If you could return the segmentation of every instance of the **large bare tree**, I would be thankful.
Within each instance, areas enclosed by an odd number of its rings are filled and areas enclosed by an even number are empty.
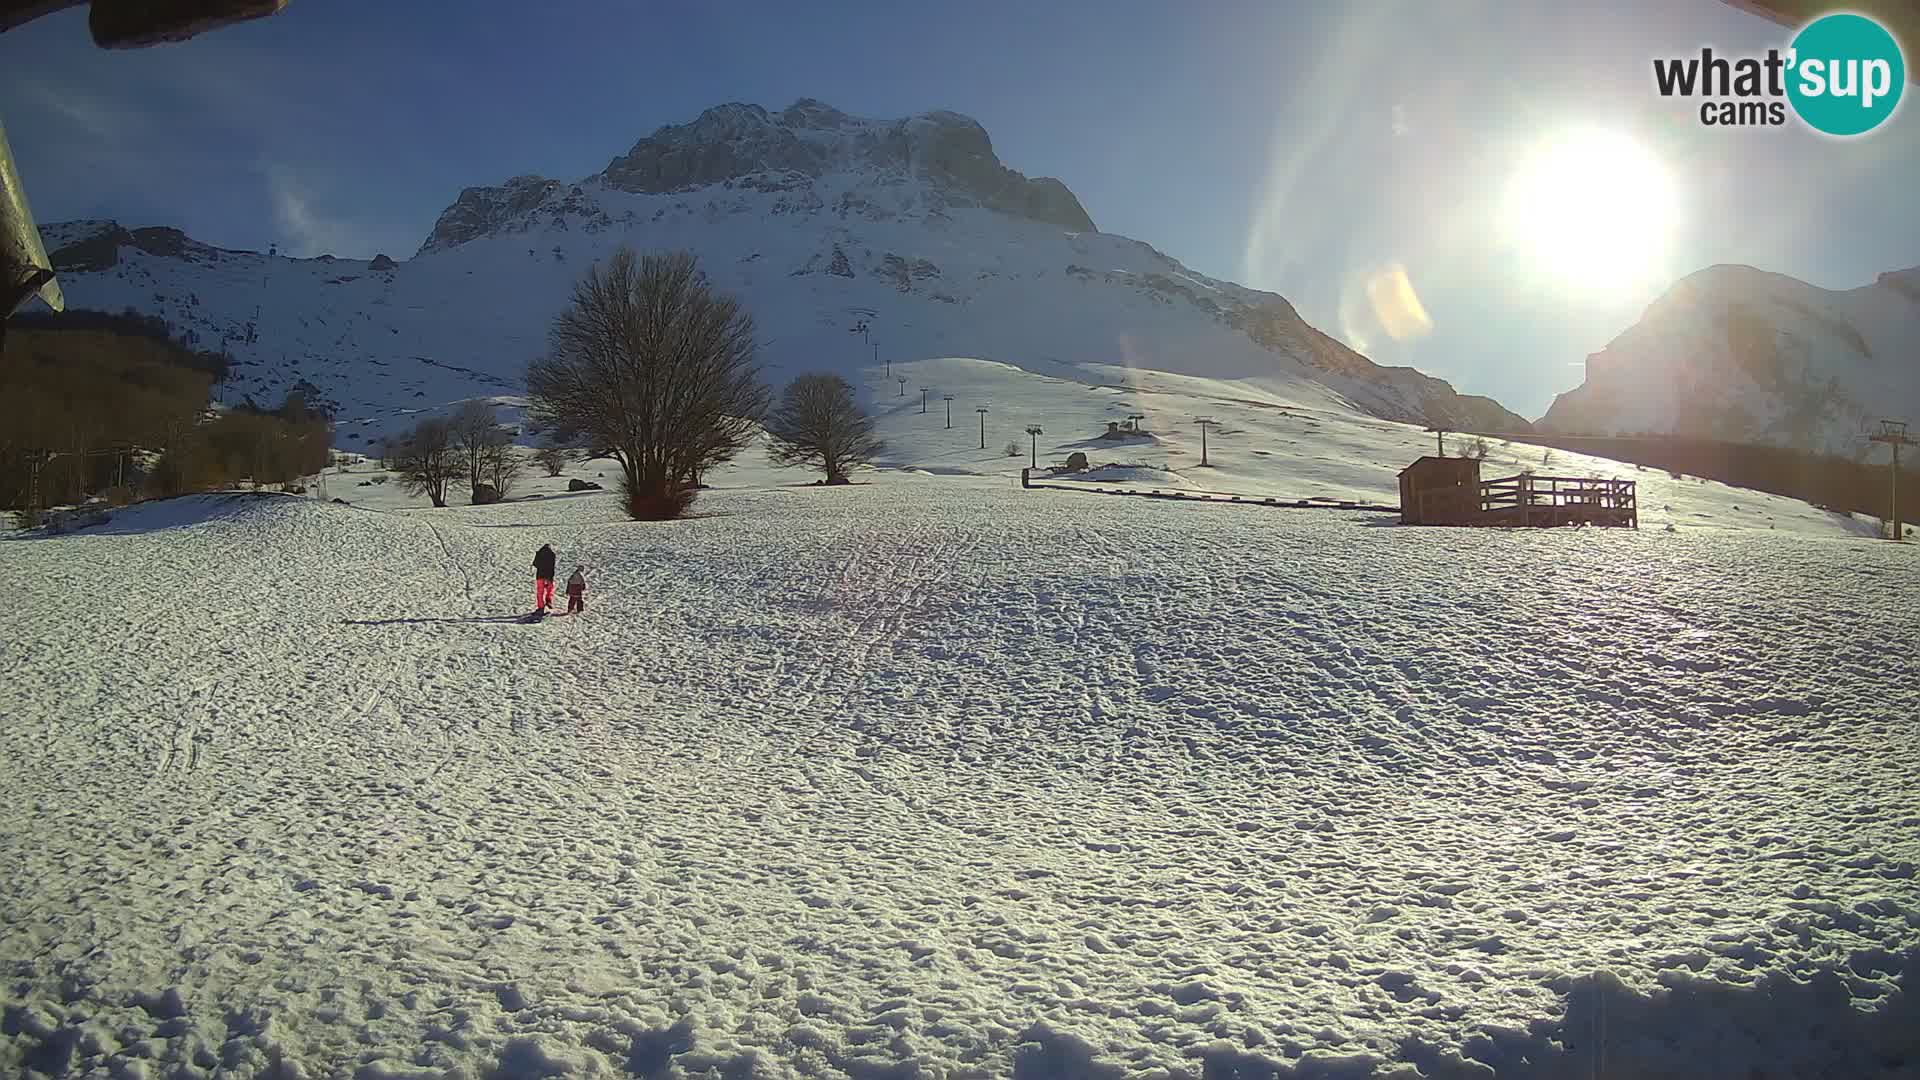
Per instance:
[[[499,425],[495,406],[480,400],[469,400],[453,413],[448,422],[450,436],[466,472],[473,501],[480,502],[483,487],[491,487],[500,498],[508,495],[523,467],[520,457],[514,451],[509,433]]]
[[[620,464],[626,512],[635,519],[662,520],[680,516],[694,500],[696,477],[745,448],[766,409],[767,395],[757,367],[753,320],[735,299],[715,291],[688,252],[639,255],[623,247],[577,282],[571,302],[551,323],[548,352],[528,367],[529,420],[562,444],[602,447]]]
[[[837,374],[811,373],[797,377],[785,388],[780,405],[770,416],[766,426],[771,439],[770,456],[778,466],[807,466],[824,472],[828,484],[845,483],[853,466],[869,463],[885,444],[874,437],[873,422],[856,400],[853,387]]]
[[[389,444],[392,462],[406,490],[414,494],[427,496],[435,507],[445,507],[447,489],[452,480],[464,471],[464,463],[454,444],[447,421],[443,419],[426,419],[408,433]]]

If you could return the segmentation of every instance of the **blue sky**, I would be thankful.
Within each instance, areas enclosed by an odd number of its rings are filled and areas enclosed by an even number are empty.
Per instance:
[[[573,180],[594,172],[652,130],[728,100],[780,108],[805,95],[878,118],[947,107],[979,118],[1010,167],[1066,181],[1101,228],[1147,241],[1205,273],[1284,293],[1310,321],[1383,363],[1410,364],[1532,416],[1581,378],[1580,361],[1628,326],[1671,281],[1716,262],[1745,262],[1838,289],[1870,283],[1878,272],[1920,264],[1920,112],[1909,103],[1872,137],[1840,143],[1798,128],[1707,129],[1691,104],[1658,98],[1650,74],[1654,57],[1784,46],[1791,32],[1714,0],[1651,0],[1594,5],[1450,0],[1449,4],[1093,1],[893,5],[471,0],[460,5],[294,0],[281,16],[134,53],[96,50],[78,8],[0,36],[0,111],[40,220],[111,216],[129,224],[172,224],[219,246],[358,256],[409,255],[460,188],[530,172]],[[1645,256],[1628,276],[1570,244],[1542,253],[1535,228],[1516,237],[1516,177],[1539,146],[1600,129],[1640,146],[1672,186],[1671,226],[1640,238],[1644,216],[1614,204],[1587,222]],[[1623,186],[1597,175],[1532,213],[1580,218]],[[1417,321],[1382,318],[1373,287],[1385,279],[1418,299]]]

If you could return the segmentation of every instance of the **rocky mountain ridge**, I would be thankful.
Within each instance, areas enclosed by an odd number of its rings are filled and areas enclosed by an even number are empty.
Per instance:
[[[1862,435],[1880,419],[1920,420],[1920,267],[1880,274],[1872,285],[1830,291],[1788,276],[1739,265],[1717,265],[1688,276],[1652,304],[1640,320],[1587,360],[1584,384],[1558,396],[1539,424],[1542,429],[1571,434],[1668,434],[1771,445],[1846,457],[1861,457],[1870,451]]]

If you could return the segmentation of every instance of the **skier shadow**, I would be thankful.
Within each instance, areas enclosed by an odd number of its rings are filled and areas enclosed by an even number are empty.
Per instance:
[[[516,615],[456,617],[426,617],[365,620],[341,619],[342,624],[352,626],[378,626],[428,624],[500,624],[517,623],[526,621],[526,615]]]
[[[661,521],[632,522],[627,519],[611,519],[601,522],[586,522],[586,524],[620,524],[669,525],[682,521],[734,516],[733,511],[703,511],[685,513],[677,518]],[[554,522],[538,522],[477,523],[469,527],[484,529],[554,529]],[[810,486],[804,484],[795,486]]]

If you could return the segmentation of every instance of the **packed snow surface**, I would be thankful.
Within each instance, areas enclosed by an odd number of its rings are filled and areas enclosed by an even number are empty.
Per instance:
[[[0,1068],[12,1075],[172,1077],[820,1077],[1917,1076],[1920,939],[1920,689],[1911,646],[1920,569],[1912,547],[1757,530],[1443,530],[1384,527],[1385,515],[1112,499],[1020,489],[1010,477],[886,473],[849,488],[761,485],[708,492],[681,523],[626,523],[610,491],[444,510],[377,510],[281,496],[198,497],[140,506],[77,536],[0,538],[13,609],[0,649],[0,868]],[[525,625],[532,551],[545,541],[590,580],[586,615]]]

